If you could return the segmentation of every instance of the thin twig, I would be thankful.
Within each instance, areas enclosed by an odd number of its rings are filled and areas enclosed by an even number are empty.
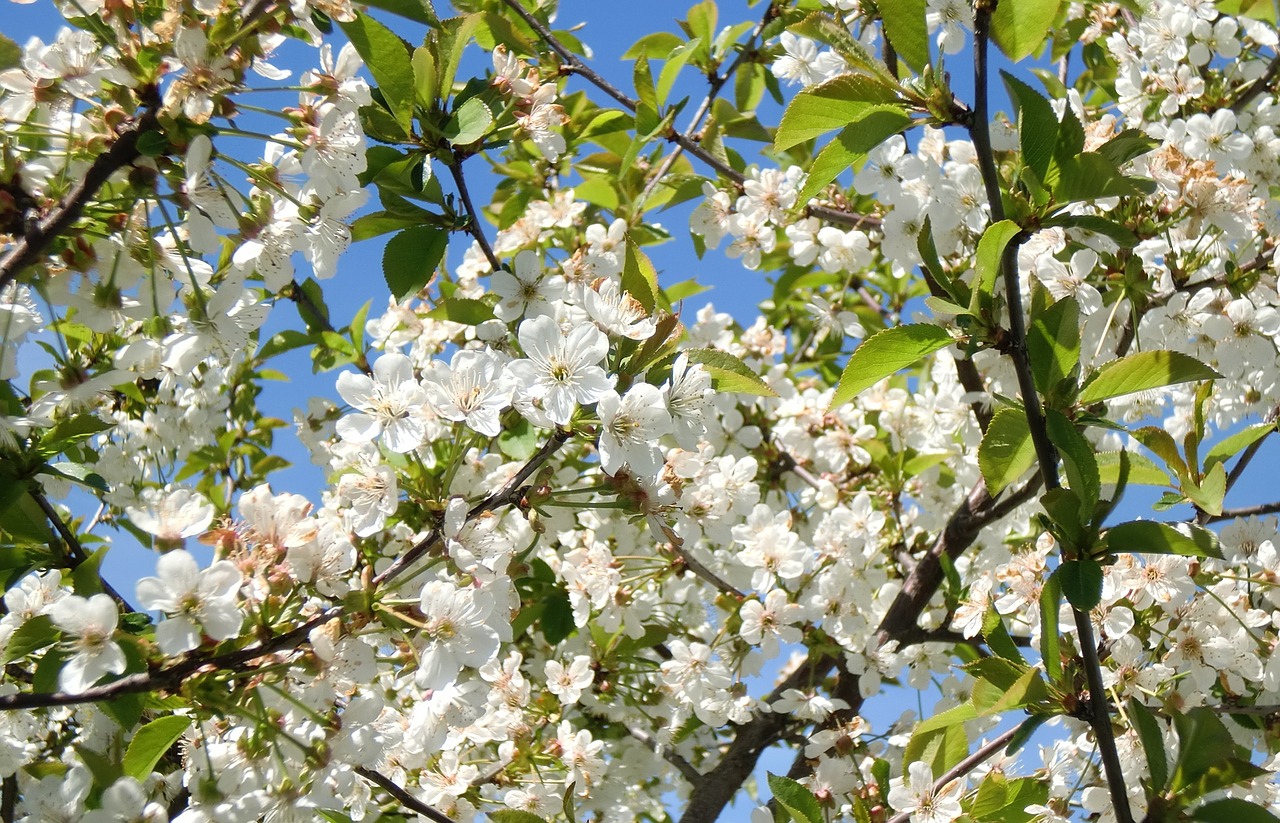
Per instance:
[[[354,769],[358,774],[382,788],[405,808],[415,812],[437,823],[454,823],[452,819],[412,795],[406,790],[381,773],[365,767],[359,766]]]
[[[1008,745],[1020,728],[1016,725],[983,746],[949,770],[934,782],[932,791],[935,795],[940,792],[953,781],[965,776]],[[911,817],[911,813],[901,813],[889,819],[888,823],[908,823]]]
[[[71,569],[75,569],[89,558],[75,533],[70,528],[42,492],[30,488],[28,492],[57,532],[67,548],[67,561]],[[122,608],[127,612],[136,611],[124,597],[99,575],[99,579],[104,591]]]
[[[688,570],[723,593],[728,594],[744,602],[748,596],[721,578],[686,551],[680,541],[673,540],[668,544],[673,552],[678,556]]]
[[[1280,513],[1280,501],[1273,502],[1232,509],[1224,509],[1220,515],[1212,515],[1205,518],[1204,522],[1211,523],[1262,515]]]
[[[501,489],[474,506],[468,513],[467,522],[471,521],[483,514],[503,506],[516,503],[526,480],[534,474],[542,464],[561,448],[571,435],[570,430],[558,429],[555,433]],[[400,556],[386,569],[372,579],[375,586],[382,586],[395,578],[433,547],[441,538],[441,529],[437,526],[425,537]]]
[[[463,157],[455,152],[453,163],[449,164],[449,168],[455,183],[460,198],[467,213],[467,230],[477,242],[494,272],[501,271],[502,265],[485,236],[466,184],[462,168]]]
[[[645,730],[629,723],[624,724],[628,734],[634,739],[675,767],[690,784],[695,784],[702,779],[702,775],[689,762],[670,747],[658,741],[655,737]]]
[[[1280,75],[1280,53],[1277,53],[1270,62],[1264,74],[1249,85],[1231,105],[1231,110],[1238,115],[1256,98],[1268,90]]]
[[[312,315],[315,321],[324,331],[337,333],[336,329],[325,315],[324,311],[296,281],[292,281],[282,294],[296,304],[302,320],[309,326],[306,315],[301,314],[304,309]],[[358,359],[353,363],[359,370],[368,375],[372,375],[372,369],[363,350],[358,352]]]

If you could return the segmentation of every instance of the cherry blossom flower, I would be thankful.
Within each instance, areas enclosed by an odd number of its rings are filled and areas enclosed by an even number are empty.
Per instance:
[[[372,376],[348,372],[341,374],[337,381],[337,388],[344,401],[360,411],[345,416],[338,421],[337,432],[343,439],[358,443],[369,442],[379,438],[388,449],[396,453],[407,453],[422,445],[426,437],[426,424],[421,411],[427,401],[427,393],[414,377],[410,360],[403,354],[392,352],[381,355],[374,364]]]
[[[73,594],[60,598],[49,607],[48,613],[56,626],[69,636],[67,644],[74,653],[64,664],[59,675],[59,689],[72,694],[82,694],[106,674],[120,674],[125,671],[126,661],[122,648],[113,638],[118,623],[118,609],[111,597],[105,594],[96,594],[87,599]]]
[[[517,393],[539,404],[554,423],[563,425],[569,423],[576,406],[593,404],[611,389],[612,381],[600,365],[608,349],[607,338],[593,325],[579,325],[566,334],[552,318],[544,316],[523,321],[519,328],[519,340],[527,358],[512,362],[508,368],[517,386]]]
[[[908,766],[907,776],[894,778],[890,782],[888,802],[897,812],[909,814],[913,823],[949,823],[961,815],[960,797],[963,791],[963,781],[953,780],[940,789],[935,790],[932,769],[925,761],[915,761]]]
[[[168,616],[156,626],[156,640],[163,654],[172,656],[199,648],[204,634],[217,642],[237,636],[244,621],[237,596],[243,579],[235,564],[223,559],[201,571],[192,555],[180,548],[161,556],[157,562],[157,576],[141,578],[136,585],[140,605],[145,609],[162,611]]]

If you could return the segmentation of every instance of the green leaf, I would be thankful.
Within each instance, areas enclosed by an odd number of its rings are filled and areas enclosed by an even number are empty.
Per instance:
[[[1010,242],[1022,232],[1021,226],[1010,220],[1003,220],[987,227],[978,243],[975,255],[975,267],[974,286],[971,298],[970,313],[978,314],[984,298],[990,298],[1001,271],[1001,262],[1006,248]]]
[[[412,131],[413,112],[415,96],[414,72],[408,47],[400,37],[374,18],[362,13],[354,21],[340,22],[341,27],[370,71],[396,123],[408,133]]]
[[[87,487],[102,494],[109,493],[111,489],[103,477],[84,464],[73,462],[61,462],[54,464],[47,464],[41,468],[40,472],[67,479]]]
[[[1000,615],[994,608],[990,607],[985,615],[982,628],[982,634],[992,652],[1002,658],[1025,665],[1025,660],[1010,635]]]
[[[422,226],[422,218],[396,215],[385,211],[380,211],[360,216],[351,226],[352,240],[356,242],[399,230]]]
[[[1176,793],[1189,788],[1212,768],[1222,763],[1235,754],[1235,743],[1229,731],[1211,708],[1197,707],[1186,711],[1174,713],[1172,718],[1179,737],[1178,755],[1170,785],[1170,790]]]
[[[427,314],[428,317],[438,320],[446,320],[457,323],[474,326],[496,318],[492,308],[488,303],[479,299],[471,298],[448,298]]]
[[[953,725],[960,724],[979,717],[977,709],[972,702],[967,702],[922,720],[917,725],[913,734],[919,734]]]
[[[366,5],[384,10],[421,24],[434,25],[438,23],[438,19],[433,11],[431,3],[426,0],[364,0]]]
[[[1081,498],[1083,520],[1090,521],[1100,496],[1101,481],[1093,446],[1080,433],[1068,418],[1056,410],[1050,409],[1045,412],[1048,435],[1062,457],[1070,488]]]
[[[59,454],[97,434],[113,428],[114,424],[105,422],[93,414],[87,413],[68,418],[64,418],[42,436],[37,451],[40,456],[47,457]]]
[[[1056,198],[1060,203],[1089,202],[1108,197],[1120,197],[1146,194],[1155,183],[1123,175],[1113,163],[1101,154],[1091,152],[1072,155],[1065,159],[1058,158],[1059,173],[1053,184],[1053,190]]]
[[[1152,426],[1139,428],[1131,432],[1134,439],[1157,455],[1169,465],[1180,478],[1188,476],[1188,469],[1178,450],[1177,444],[1169,433],[1163,429]]]
[[[1021,410],[1006,408],[1000,410],[993,416],[979,448],[979,466],[990,494],[995,496],[1021,476],[1035,464],[1036,456],[1026,416]]]
[[[767,779],[770,789],[778,803],[797,823],[824,823],[824,817],[819,802],[809,790],[797,782],[785,777],[768,772]]]
[[[1075,609],[1087,612],[1096,606],[1101,600],[1103,577],[1102,567],[1090,557],[1080,559],[1063,561],[1053,576],[1058,578],[1063,594]]]
[[[1129,702],[1129,714],[1143,746],[1152,782],[1152,786],[1156,793],[1163,794],[1168,784],[1168,765],[1165,747],[1165,742],[1160,723],[1147,707],[1135,698]]]
[[[23,52],[22,47],[10,38],[0,33],[0,70],[11,68],[20,65]]]
[[[1097,153],[1103,156],[1117,167],[1121,166],[1134,158],[1150,152],[1159,146],[1160,142],[1154,139],[1137,129],[1129,128],[1118,134],[1096,149]]]
[[[1011,98],[1016,104],[1022,162],[1034,173],[1037,181],[1043,182],[1053,158],[1058,135],[1059,121],[1048,100],[1025,83],[1003,70],[1001,75]]]
[[[472,13],[458,16],[441,21],[438,31],[437,58],[437,68],[440,86],[439,97],[447,97],[451,95],[453,85],[464,50],[483,21],[483,14]]]
[[[626,251],[622,276],[622,286],[624,290],[641,303],[647,313],[652,314],[657,306],[660,292],[656,270],[648,257],[631,238],[627,238]]]
[[[1135,452],[1128,452],[1127,457],[1129,463],[1127,483],[1139,485],[1160,486],[1173,485],[1168,474],[1147,457]],[[1100,479],[1106,485],[1116,485],[1119,481],[1121,452],[1115,451],[1097,452],[1095,456],[1099,471]]]
[[[711,376],[713,385],[718,391],[773,397],[777,396],[775,391],[744,363],[734,355],[714,349],[699,348],[683,350],[690,362],[702,364]]]
[[[1087,405],[1107,399],[1142,391],[1195,381],[1216,379],[1223,376],[1194,358],[1179,352],[1167,351],[1148,351],[1131,355],[1105,364],[1083,388],[1079,396],[1079,403]]]
[[[170,141],[163,131],[155,128],[144,132],[139,135],[136,142],[136,147],[139,154],[145,157],[155,158],[165,154],[170,148]]]
[[[111,544],[106,544],[92,553],[72,570],[70,575],[73,589],[76,594],[86,598],[103,592],[101,573],[101,567]]]
[[[1062,679],[1063,669],[1061,656],[1059,622],[1059,604],[1062,596],[1060,582],[1056,577],[1051,575],[1042,587],[1040,598],[1040,648],[1042,661],[1050,681],[1056,683]]]
[[[961,760],[968,754],[969,742],[963,724],[951,724],[944,727],[923,732],[917,730],[912,736],[903,752],[903,761],[904,767],[915,761],[923,761],[930,766],[934,774],[939,775],[945,772]]]
[[[181,737],[191,724],[191,717],[171,715],[154,720],[139,729],[130,742],[123,759],[124,774],[141,781],[150,776],[152,770],[164,755]]]
[[[1248,427],[1214,444],[1208,451],[1205,457],[1205,464],[1206,468],[1218,463],[1224,462],[1276,430],[1276,425],[1272,423],[1260,423]]]
[[[488,106],[476,97],[471,97],[461,104],[446,125],[443,134],[452,146],[467,146],[480,141],[488,132],[493,123],[493,116]]]
[[[813,162],[803,188],[797,197],[797,203],[806,204],[839,175],[852,166],[860,166],[869,152],[891,137],[909,128],[913,123],[912,119],[900,109],[877,106],[867,109],[855,120],[845,127],[833,141],[823,148]]]
[[[3,662],[7,664],[22,659],[35,652],[48,647],[58,640],[59,632],[54,625],[50,616],[46,614],[33,617],[22,623],[11,635],[4,650]]]
[[[903,368],[913,365],[926,356],[950,345],[953,341],[947,329],[929,324],[907,324],[884,329],[863,341],[850,356],[831,401],[831,408],[836,408],[852,400],[861,392]]]
[[[1155,521],[1139,520],[1118,524],[1107,531],[1107,544],[1109,551],[1114,553],[1127,552],[1209,558],[1222,558],[1216,534],[1205,528],[1189,524],[1181,524],[1179,529],[1172,525]]]
[[[1064,379],[1073,372],[1079,362],[1080,350],[1080,306],[1073,297],[1067,297],[1054,303],[1034,318],[1027,336],[1028,358],[1037,389],[1046,397]]]
[[[1223,14],[1247,17],[1276,25],[1278,18],[1275,0],[1220,0],[1216,8]]]
[[[1279,823],[1280,818],[1261,805],[1239,798],[1224,798],[1203,805],[1189,812],[1192,818],[1207,823]]]
[[[775,150],[782,151],[831,131],[840,129],[876,110],[901,112],[895,91],[887,85],[864,75],[845,74],[797,93],[786,109],[775,134]]]
[[[1040,49],[1057,14],[1060,0],[1011,0],[996,5],[991,21],[991,37],[1010,61],[1015,63],[1031,55]]]
[[[576,628],[572,606],[567,596],[563,592],[557,591],[545,599],[539,624],[543,635],[547,643],[554,646],[573,634]]]
[[[930,42],[925,18],[926,0],[879,0],[878,5],[886,38],[903,61],[918,73],[922,73],[930,61]]]
[[[642,56],[651,59],[661,59],[685,42],[680,36],[673,32],[665,31],[660,31],[645,35],[635,42],[620,56],[624,60],[634,60]]]
[[[682,44],[667,55],[655,87],[656,100],[659,106],[666,106],[667,98],[681,71],[691,58],[704,46],[702,42],[696,39]]]
[[[413,70],[416,104],[429,110],[434,106],[438,92],[438,79],[434,54],[427,46],[415,48],[411,58],[411,66]]]
[[[52,539],[51,528],[44,513],[30,493],[25,491],[24,485],[17,485],[19,497],[0,511],[0,535],[8,535],[12,542],[20,544],[45,544]]]
[[[544,819],[530,812],[512,809],[502,809],[488,813],[488,818],[495,823],[548,823]]]
[[[430,281],[446,250],[448,241],[448,233],[442,229],[428,226],[417,226],[401,231],[388,242],[383,252],[383,269],[386,282],[392,294],[398,300],[421,289]]]
[[[1224,462],[1213,463],[1211,468],[1198,484],[1193,482],[1189,478],[1182,484],[1182,491],[1199,509],[1212,515],[1218,515],[1222,514],[1226,488],[1227,476]]]

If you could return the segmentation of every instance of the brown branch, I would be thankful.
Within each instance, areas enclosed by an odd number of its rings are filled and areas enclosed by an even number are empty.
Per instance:
[[[671,551],[677,555],[687,569],[706,582],[721,592],[734,597],[740,602],[746,600],[748,596],[720,577],[694,557],[684,548],[681,541],[676,540],[676,535],[670,533],[671,540],[669,544]]]
[[[106,684],[92,687],[78,694],[63,692],[0,695],[0,711],[71,705],[109,700],[121,695],[176,690],[189,677],[206,670],[241,669],[248,663],[302,640],[315,628],[342,614],[342,607],[334,605],[288,632],[269,637],[258,645],[211,657],[192,657],[168,668],[131,674]]]
[[[1019,727],[1015,726],[989,742],[946,772],[933,783],[933,794],[941,792],[951,782],[968,774],[1002,749],[1006,747],[1018,731]],[[911,817],[911,813],[900,813],[889,819],[888,823],[908,823]]]
[[[1280,501],[1273,502],[1232,509],[1225,509],[1221,514],[1208,516],[1203,522],[1214,523],[1229,520],[1262,515],[1280,513]]]
[[[1271,86],[1280,75],[1280,52],[1270,62],[1264,74],[1251,83],[1231,105],[1231,110],[1237,115],[1241,114],[1250,103],[1257,97],[1270,90]]]
[[[570,438],[571,432],[566,429],[557,429],[555,433],[498,492],[490,495],[470,509],[466,518],[468,522],[485,513],[506,505],[511,505],[519,502],[525,481]],[[441,538],[441,529],[437,526],[425,537],[400,556],[385,570],[373,578],[373,585],[381,586],[395,578],[433,547]]]
[[[79,219],[88,203],[117,171],[130,165],[142,156],[137,144],[142,135],[158,128],[157,113],[160,103],[157,88],[148,85],[141,92],[145,107],[141,115],[121,128],[110,148],[98,155],[83,176],[48,214],[30,223],[25,232],[16,238],[9,250],[0,257],[0,292],[12,282],[23,269],[35,263],[53,241]]]
[[[10,775],[4,779],[0,793],[0,820],[4,823],[14,823],[16,812],[16,805],[18,790],[16,775]]]
[[[354,770],[361,776],[380,787],[404,807],[438,823],[455,823],[452,819],[412,795],[406,790],[381,773],[358,765]]]
[[[691,785],[695,785],[703,779],[701,774],[684,758],[667,745],[662,744],[651,734],[642,728],[626,723],[624,727],[629,735],[648,749],[665,760],[677,770]]]
[[[502,270],[502,265],[488,241],[479,222],[478,214],[473,204],[467,187],[462,169],[463,155],[455,151],[453,158],[453,162],[448,165],[460,198],[467,213],[467,221],[466,228],[479,245],[494,272]]]
[[[77,536],[64,521],[59,513],[41,491],[31,488],[28,492],[54,528],[67,548],[66,561],[70,569],[75,569],[88,559],[88,555],[83,548]],[[124,597],[99,575],[99,579],[103,589],[126,613],[136,611]]]

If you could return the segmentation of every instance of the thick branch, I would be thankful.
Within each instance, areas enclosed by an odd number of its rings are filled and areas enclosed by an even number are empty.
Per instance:
[[[453,823],[451,818],[413,796],[407,791],[379,772],[365,767],[356,767],[355,771],[366,779],[380,787],[404,807],[438,823]]]
[[[65,232],[81,215],[86,206],[115,172],[132,164],[141,156],[137,143],[142,134],[158,128],[156,114],[159,104],[158,93],[152,86],[143,90],[146,107],[140,116],[120,130],[114,143],[94,160],[90,167],[56,207],[43,217],[31,223],[0,259],[0,291],[10,284],[24,268],[35,263],[46,250],[52,241]]]

